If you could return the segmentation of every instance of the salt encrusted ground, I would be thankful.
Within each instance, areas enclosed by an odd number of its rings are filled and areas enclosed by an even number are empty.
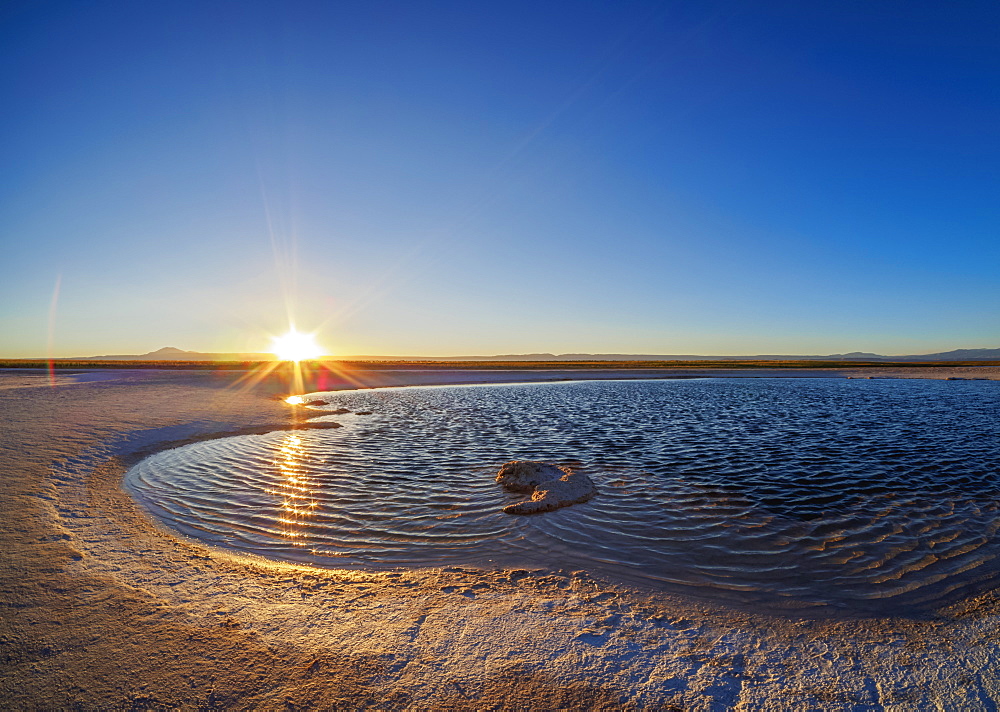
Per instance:
[[[211,374],[184,372],[101,372],[93,382],[63,375],[53,389],[42,374],[0,371],[0,539],[0,700],[11,709],[133,708],[618,709],[758,710],[849,709],[996,709],[1000,695],[1000,604],[989,593],[923,619],[810,619],[739,612],[695,600],[638,592],[596,580],[585,572],[453,569],[386,572],[326,571],[237,558],[172,536],[152,526],[117,486],[129,461],[172,442],[242,430],[294,426],[293,411],[272,397],[282,384],[268,383],[243,391]],[[412,382],[549,379],[553,374],[370,373],[369,385]],[[953,372],[906,369],[878,376],[1000,377],[995,369]],[[809,375],[866,376],[867,372],[809,372]]]

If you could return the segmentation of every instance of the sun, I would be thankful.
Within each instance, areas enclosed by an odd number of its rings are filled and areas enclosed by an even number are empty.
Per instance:
[[[304,334],[292,329],[287,333],[272,340],[271,350],[279,360],[296,362],[315,359],[322,355],[322,349],[316,342],[313,334]]]

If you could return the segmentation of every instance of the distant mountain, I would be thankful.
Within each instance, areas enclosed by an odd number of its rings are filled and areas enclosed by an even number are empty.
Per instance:
[[[452,357],[436,359],[441,360],[534,361],[554,360],[559,361],[674,361],[694,361],[701,360],[720,361],[731,360],[735,361],[754,360],[833,360],[856,359],[864,360],[883,359],[887,357],[872,353],[854,352],[847,354],[823,355],[744,355],[740,356],[686,355],[613,354],[592,354],[584,353],[552,354],[547,353],[525,354],[511,354],[482,357]]]
[[[888,356],[867,352],[854,352],[826,355],[759,355],[737,356],[621,354],[595,354],[581,353],[553,354],[549,353],[507,354],[487,356],[456,356],[452,357],[426,356],[344,355],[329,357],[337,360],[352,361],[439,361],[443,362],[462,361],[627,361],[800,361],[805,360],[828,361],[949,361],[1000,360],[1000,348],[982,348],[978,349],[959,349],[946,352],[918,355]],[[203,361],[266,361],[275,360],[275,355],[268,353],[207,353],[182,350],[174,347],[165,347],[154,351],[138,355],[107,355],[82,358],[93,360]]]
[[[116,360],[173,361],[253,361],[276,360],[274,354],[266,353],[208,353],[187,351],[173,347],[166,347],[144,354],[123,354],[82,357],[89,360]]]
[[[580,353],[553,354],[549,353],[510,354],[486,356],[425,357],[417,356],[354,355],[336,357],[342,360],[395,361],[585,361],[799,361],[807,360],[826,361],[903,361],[1000,360],[1000,349],[963,349],[938,354],[890,356],[867,352],[855,352],[825,355],[790,355],[772,354],[732,356],[684,354],[680,355],[644,354],[602,354]]]
[[[946,352],[913,356],[899,357],[900,359],[911,360],[931,360],[954,361],[977,360],[1000,360],[1000,348],[981,348],[977,349],[959,349]]]

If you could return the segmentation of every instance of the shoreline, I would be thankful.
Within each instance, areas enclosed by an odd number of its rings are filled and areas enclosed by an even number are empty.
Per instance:
[[[14,708],[93,707],[373,707],[381,709],[631,708],[722,709],[846,709],[882,705],[906,709],[997,699],[1000,619],[996,594],[989,591],[922,619],[882,618],[815,619],[750,613],[670,594],[652,596],[576,571],[479,570],[472,567],[377,571],[311,568],[227,554],[157,529],[118,484],[127,464],[120,453],[162,448],[164,438],[187,427],[188,437],[203,438],[242,428],[296,427],[294,410],[277,400],[286,384],[274,380],[241,392],[227,379],[182,372],[148,372],[49,387],[43,374],[23,384],[23,370],[13,384],[0,372],[0,412],[11,427],[0,441],[0,462],[9,476],[2,501],[0,599],[4,606],[0,647],[9,663],[0,675],[0,691]],[[382,372],[381,387],[459,383],[401,383]]]

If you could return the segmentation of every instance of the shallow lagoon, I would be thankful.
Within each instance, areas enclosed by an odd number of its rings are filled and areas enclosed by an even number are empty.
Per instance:
[[[612,578],[777,608],[820,605],[876,614],[931,606],[994,583],[998,572],[1000,389],[994,381],[771,379],[698,379],[386,389],[318,394],[346,427],[231,437],[198,443],[156,454],[131,469],[125,485],[157,518],[184,534],[244,552],[325,566],[480,565],[590,568]],[[528,518],[502,514],[501,507],[521,497],[501,490],[492,480],[501,463],[513,459],[539,459],[574,468],[593,477],[601,493],[589,503]]]

